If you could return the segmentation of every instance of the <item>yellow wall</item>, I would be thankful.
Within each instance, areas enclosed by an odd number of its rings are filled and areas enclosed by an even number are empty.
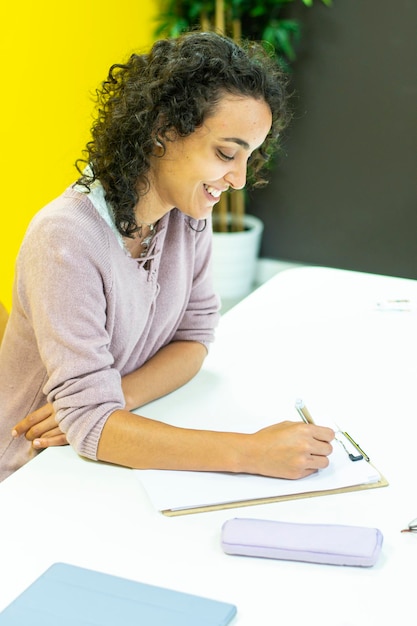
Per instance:
[[[156,9],[154,0],[90,0],[80,3],[68,2],[58,3],[54,0],[4,0],[0,9],[1,36],[0,41],[1,74],[0,101],[1,197],[0,206],[0,298],[10,310],[15,258],[29,220],[42,206],[57,195],[76,178],[75,163],[89,137],[93,108],[92,95],[97,85],[106,77],[109,67],[114,63],[124,61],[132,51],[148,47],[152,41]]]

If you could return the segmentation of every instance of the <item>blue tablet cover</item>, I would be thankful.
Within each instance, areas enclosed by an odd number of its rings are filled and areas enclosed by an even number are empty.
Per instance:
[[[0,626],[7,626],[168,626],[226,626],[237,612],[234,605],[198,596],[146,584],[62,563],[56,563],[47,570],[5,609],[0,614]]]

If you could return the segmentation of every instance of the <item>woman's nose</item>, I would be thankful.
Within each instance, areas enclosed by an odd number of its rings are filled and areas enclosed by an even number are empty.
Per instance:
[[[241,189],[245,187],[247,174],[247,168],[246,163],[238,166],[237,165],[231,169],[229,171],[224,177],[224,178],[228,185],[234,189]]]

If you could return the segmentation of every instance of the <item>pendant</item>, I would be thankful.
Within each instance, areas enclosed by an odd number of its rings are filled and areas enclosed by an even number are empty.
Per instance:
[[[141,244],[146,250],[148,249],[153,237],[153,234],[150,234],[142,240]]]
[[[142,257],[146,256],[147,253],[152,240],[154,236],[155,226],[154,224],[153,224],[148,225],[148,226],[150,230],[149,234],[141,241],[141,245],[143,249],[143,250],[140,255]]]

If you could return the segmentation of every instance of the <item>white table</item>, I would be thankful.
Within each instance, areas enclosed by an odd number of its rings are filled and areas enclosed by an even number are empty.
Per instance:
[[[142,412],[152,418],[170,417],[170,422],[198,427],[212,415],[213,427],[222,422],[224,429],[255,412],[261,424],[296,418],[294,399],[301,394],[317,422],[334,419],[354,436],[391,484],[386,488],[170,518],[154,510],[134,471],[80,459],[69,447],[47,450],[0,485],[0,611],[54,561],[63,561],[133,579],[235,603],[239,611],[234,623],[240,626],[279,625],[349,626],[415,623],[414,567],[417,557],[417,535],[399,532],[417,513],[417,484],[415,468],[417,427],[414,393],[417,377],[417,281],[320,268],[300,268],[280,273],[221,318],[217,340],[199,376],[183,388],[145,408]],[[223,521],[235,516],[294,521],[354,524],[379,527],[385,536],[381,557],[374,568],[351,568],[228,556],[221,551],[220,532]],[[411,311],[378,311],[377,303],[393,299],[408,299]]]

